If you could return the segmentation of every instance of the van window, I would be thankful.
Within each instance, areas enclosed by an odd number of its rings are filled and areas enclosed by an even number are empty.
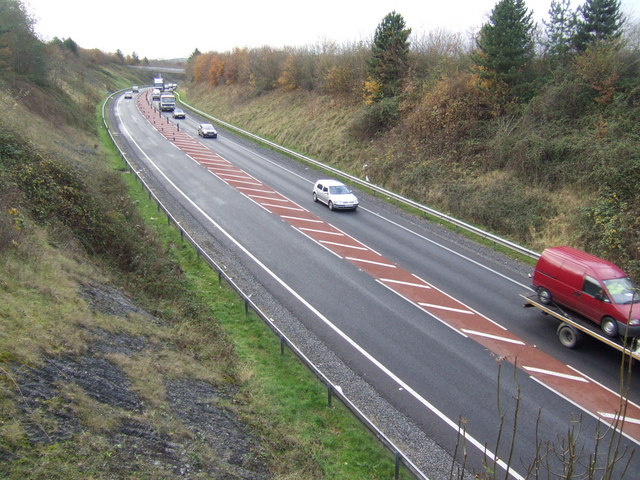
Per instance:
[[[608,280],[604,280],[605,285],[613,299],[614,303],[619,304],[640,303],[640,292],[637,286],[627,277],[625,278],[620,278]]]
[[[594,297],[599,294],[602,294],[602,289],[599,283],[594,279],[588,276],[585,276],[582,291]]]

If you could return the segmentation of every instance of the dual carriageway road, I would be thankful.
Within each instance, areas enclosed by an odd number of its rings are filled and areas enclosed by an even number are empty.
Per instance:
[[[141,167],[165,184],[167,192],[194,212],[194,216],[213,236],[225,236],[261,284],[358,374],[451,454],[458,441],[458,424],[463,419],[469,443],[475,445],[468,460],[478,472],[485,455],[508,459],[511,445],[503,440],[496,448],[499,436],[517,429],[509,476],[523,479],[541,444],[560,442],[579,417],[578,442],[586,455],[616,437],[612,425],[622,432],[622,448],[637,449],[640,439],[640,412],[637,387],[625,393],[630,401],[622,402],[619,394],[620,354],[593,344],[578,351],[563,350],[554,335],[554,322],[535,311],[522,309],[518,294],[527,292],[529,282],[523,271],[445,235],[440,235],[424,221],[406,216],[359,193],[361,208],[354,212],[333,212],[311,201],[311,186],[320,174],[260,148],[247,148],[225,132],[219,132],[218,140],[198,139],[193,118],[174,122],[156,112],[144,91],[133,101],[116,101],[118,137],[130,147]],[[627,415],[623,423],[618,421],[622,407]],[[638,459],[631,459],[636,471]]]

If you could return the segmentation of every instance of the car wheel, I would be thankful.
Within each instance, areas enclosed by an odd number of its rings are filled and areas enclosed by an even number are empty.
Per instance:
[[[333,210],[334,208],[333,203],[334,202],[330,201],[329,200],[328,205],[329,210]]]
[[[543,287],[539,287],[537,292],[540,303],[547,305],[551,304],[552,300],[552,296],[550,292],[545,288]]]
[[[571,349],[575,348],[579,346],[582,340],[582,335],[580,331],[570,325],[565,323],[561,323],[557,330],[557,334],[561,344],[565,347]]]
[[[600,326],[602,331],[609,337],[618,337],[618,327],[617,323],[613,318],[609,317],[603,317],[602,321]]]
[[[312,195],[313,201],[316,202],[318,201],[317,195],[315,191],[314,191]]]

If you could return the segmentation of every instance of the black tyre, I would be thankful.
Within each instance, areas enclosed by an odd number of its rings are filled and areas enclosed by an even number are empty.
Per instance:
[[[314,191],[312,195],[314,203],[315,202],[317,202],[318,201],[316,192]]]
[[[618,337],[618,327],[617,323],[613,318],[609,317],[604,317],[600,325],[601,329],[607,336],[612,337]]]
[[[577,347],[581,344],[582,340],[582,333],[578,330],[570,325],[563,323],[557,328],[557,334],[559,339],[561,343],[564,347],[572,349]]]
[[[547,305],[551,304],[552,300],[552,296],[550,292],[545,288],[543,287],[539,287],[537,292],[540,303]]]
[[[332,201],[330,201],[329,200],[328,205],[329,210],[333,210],[334,208]]]

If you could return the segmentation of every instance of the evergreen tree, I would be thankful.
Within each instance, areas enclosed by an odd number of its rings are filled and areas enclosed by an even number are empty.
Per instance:
[[[472,57],[480,75],[484,78],[506,86],[511,94],[518,95],[518,87],[524,83],[524,77],[525,68],[531,61],[534,55],[533,28],[532,13],[528,11],[523,0],[500,0],[493,9],[488,22],[482,26],[476,42],[477,50]]]
[[[408,39],[412,29],[407,29],[403,17],[394,11],[386,15],[376,30],[373,41],[371,57],[368,62],[369,75],[371,80],[377,83],[379,90],[378,100],[382,98],[396,97],[399,82],[405,75],[408,69],[409,44]]]
[[[549,12],[549,22],[543,21],[545,28],[545,38],[542,43],[546,53],[551,56],[558,57],[561,61],[571,51],[576,31],[577,19],[577,13],[570,10],[570,0],[552,0]]]
[[[574,43],[577,50],[581,52],[586,50],[588,46],[599,41],[608,40],[617,40],[621,35],[624,22],[624,18],[620,8],[620,0],[588,0],[579,8],[580,18],[577,24],[576,34],[574,38]]]

